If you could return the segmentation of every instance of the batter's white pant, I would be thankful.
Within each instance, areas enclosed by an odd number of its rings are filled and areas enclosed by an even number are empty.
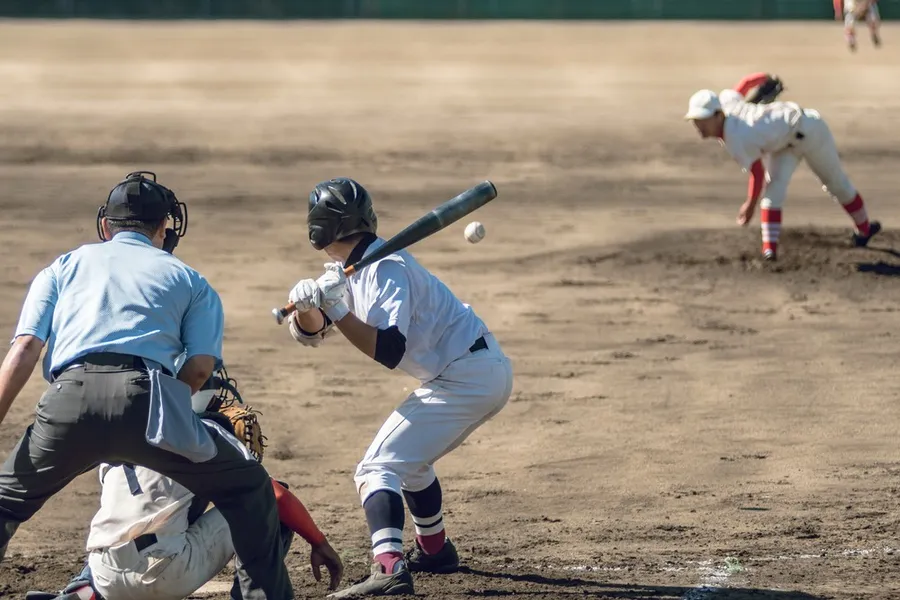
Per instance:
[[[489,334],[485,336],[488,349],[469,353],[451,363],[437,378],[421,385],[391,415],[379,431],[356,470],[355,483],[362,502],[377,490],[408,491],[415,492],[423,490],[433,483],[436,477],[433,467],[434,462],[460,445],[469,435],[499,412],[506,404],[511,394],[513,379],[511,364],[494,337]]]
[[[181,535],[160,537],[158,543],[138,552],[133,542],[104,550],[91,552],[88,559],[96,590],[107,600],[182,600],[197,590],[220,572],[235,554],[227,522],[218,510],[214,508],[207,511],[189,527],[185,534]]]
[[[798,165],[804,159],[819,179],[827,192],[842,205],[850,204],[858,193],[843,168],[833,136],[827,124],[816,110],[805,109],[796,129],[803,135],[803,139],[793,141],[792,146],[773,153],[763,158],[767,173],[767,184],[760,206],[765,209],[781,209],[785,201],[790,181]]]

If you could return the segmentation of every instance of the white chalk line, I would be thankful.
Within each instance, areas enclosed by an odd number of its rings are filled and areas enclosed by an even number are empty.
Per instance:
[[[747,570],[746,564],[759,563],[797,561],[821,559],[863,559],[872,557],[896,555],[900,554],[900,549],[885,546],[878,548],[852,548],[834,551],[824,551],[817,553],[800,553],[796,554],[748,557],[741,558],[727,557],[720,563],[710,560],[687,560],[674,562],[661,566],[649,566],[645,570],[670,573],[675,572],[696,571],[700,577],[699,583],[682,596],[680,600],[702,600],[727,587],[732,576]],[[575,572],[614,572],[635,571],[634,565],[561,565],[539,565],[539,569]]]

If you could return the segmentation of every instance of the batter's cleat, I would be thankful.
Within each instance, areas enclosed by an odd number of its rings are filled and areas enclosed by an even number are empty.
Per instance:
[[[768,249],[763,252],[763,260],[767,262],[777,262],[777,256],[775,250]]]
[[[870,221],[869,233],[866,237],[856,232],[853,233],[851,239],[854,246],[859,248],[866,247],[871,239],[881,231],[882,227],[879,221]]]
[[[326,596],[330,598],[355,598],[359,597],[414,594],[414,588],[412,576],[404,561],[398,561],[395,566],[392,574],[385,573],[383,565],[376,563],[372,564],[371,575],[366,579],[345,589]]]
[[[431,555],[425,553],[416,539],[414,548],[407,553],[406,557],[406,561],[410,571],[442,574],[455,573],[459,568],[459,555],[453,543],[447,538],[442,548],[437,554]]]

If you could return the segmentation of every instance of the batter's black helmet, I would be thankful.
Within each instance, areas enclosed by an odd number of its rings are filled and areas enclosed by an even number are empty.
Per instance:
[[[374,211],[371,198],[366,190],[354,180],[341,177],[322,182],[316,185],[309,197],[309,210],[307,219],[310,243],[319,251],[332,243],[357,233],[376,233],[377,225],[377,217]]]

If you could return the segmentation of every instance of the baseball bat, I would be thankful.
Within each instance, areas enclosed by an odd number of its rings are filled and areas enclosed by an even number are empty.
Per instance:
[[[374,251],[357,262],[344,268],[344,273],[348,277],[368,266],[398,251],[406,248],[443,229],[486,204],[497,197],[498,193],[493,183],[489,181],[484,181],[440,205],[395,235]],[[289,303],[283,307],[273,309],[272,313],[277,323],[282,324],[285,318],[296,310],[294,303]]]

